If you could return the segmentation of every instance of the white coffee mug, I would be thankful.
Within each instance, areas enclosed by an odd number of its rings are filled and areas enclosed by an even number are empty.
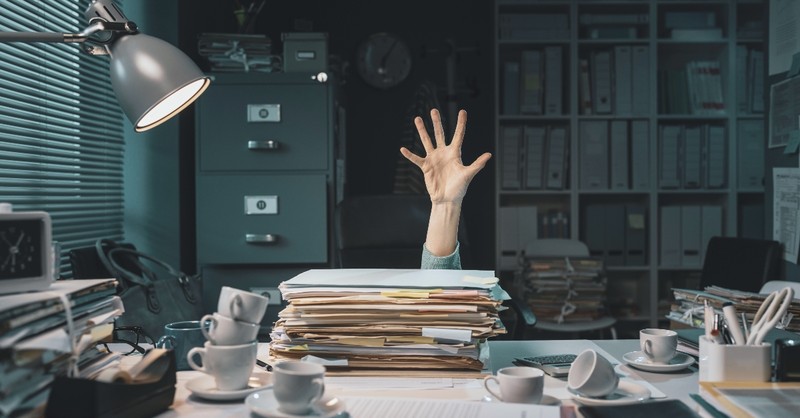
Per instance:
[[[206,342],[203,347],[196,347],[191,349],[187,356],[188,363],[191,368],[213,376],[219,391],[234,391],[246,388],[255,365],[257,350],[257,342],[252,342],[247,344],[222,346],[216,345]],[[202,365],[198,364],[195,359],[196,356],[201,358]]]
[[[323,394],[325,389],[324,382],[325,367],[315,363],[288,360],[273,365],[273,393],[279,405],[278,409],[286,414],[305,415],[310,411],[312,403],[319,399]]]
[[[208,328],[202,327],[201,330],[207,339],[215,345],[236,345],[248,343],[256,341],[260,325],[242,321],[237,321],[219,313],[204,315],[201,320],[202,324],[209,320],[210,324]]]
[[[640,330],[640,344],[641,350],[651,362],[663,364],[669,362],[677,353],[677,333],[671,330],[654,328],[648,328]]]
[[[223,315],[236,320],[254,323],[260,323],[265,313],[269,303],[269,297],[264,296],[227,286],[222,286],[218,302],[217,311]]]
[[[517,403],[536,404],[540,403],[543,397],[544,379],[544,372],[540,369],[528,367],[507,367],[499,370],[496,376],[486,376],[484,379],[484,386],[487,391],[503,402]],[[490,388],[489,382],[495,382],[499,387],[499,393]]]
[[[613,366],[608,359],[600,355],[594,349],[586,349],[578,355],[571,365],[568,377],[568,388],[574,392],[591,397],[604,397],[614,392],[618,386],[619,378],[615,372]]]

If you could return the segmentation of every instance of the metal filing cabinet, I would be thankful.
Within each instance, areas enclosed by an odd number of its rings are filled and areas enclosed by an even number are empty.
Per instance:
[[[275,288],[281,282],[306,269],[329,267],[333,252],[332,238],[328,232],[332,217],[334,154],[334,137],[333,84],[330,79],[320,83],[305,73],[244,74],[217,74],[207,92],[198,100],[196,111],[197,162],[196,167],[196,229],[198,266],[204,277],[204,307],[210,312],[215,310],[220,287],[227,285],[239,288]],[[270,306],[262,326],[270,326],[281,306]]]

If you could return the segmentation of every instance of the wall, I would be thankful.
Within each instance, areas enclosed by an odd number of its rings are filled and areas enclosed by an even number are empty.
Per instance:
[[[151,130],[141,133],[135,133],[130,122],[126,123],[124,133],[126,145],[124,162],[125,214],[124,226],[126,241],[133,243],[142,251],[156,256],[174,266],[181,266],[181,216],[183,211],[180,186],[179,125],[179,116]],[[126,1],[124,10],[127,17],[138,25],[142,32],[177,45],[177,2]]]
[[[415,0],[402,2],[297,0],[281,2],[267,2],[256,23],[254,33],[265,33],[272,40],[274,52],[282,52],[280,34],[300,28],[304,31],[328,32],[332,66],[340,69],[347,112],[347,193],[351,195],[391,194],[395,165],[399,157],[400,133],[413,122],[405,117],[416,87],[424,80],[431,80],[445,89],[447,40],[453,40],[457,48],[457,84],[465,88],[468,83],[472,88],[463,90],[458,96],[458,105],[469,112],[469,122],[463,150],[463,161],[470,163],[485,150],[493,153],[493,93],[492,66],[492,2],[423,1]],[[369,35],[378,32],[392,32],[404,39],[412,51],[414,62],[410,77],[394,89],[378,90],[363,83],[355,71],[355,53],[359,43]],[[494,269],[493,250],[493,160],[474,180],[464,204],[464,217],[475,260],[469,268]],[[197,35],[204,32],[233,32],[237,30],[233,14],[234,1],[194,0],[180,0],[181,29],[180,40],[183,49],[192,53],[197,62],[204,62],[196,53]],[[443,90],[439,101],[446,99]]]

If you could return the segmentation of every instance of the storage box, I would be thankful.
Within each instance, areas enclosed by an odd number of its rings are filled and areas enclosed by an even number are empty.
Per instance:
[[[719,344],[709,340],[704,336],[699,336],[699,381],[754,381],[765,382],[771,380],[771,356],[772,346],[768,342],[760,345],[741,345]]]
[[[328,65],[328,38],[327,33],[307,33],[282,33],[283,49],[283,72],[314,72],[327,71]]]

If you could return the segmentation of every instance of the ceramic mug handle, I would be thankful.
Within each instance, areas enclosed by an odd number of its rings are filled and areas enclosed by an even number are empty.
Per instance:
[[[229,311],[231,315],[234,320],[241,320],[240,316],[242,315],[242,311],[243,303],[241,295],[237,294],[230,299],[229,306]]]
[[[205,365],[204,355],[205,353],[205,349],[201,347],[194,347],[188,352],[187,357],[187,362],[192,369],[202,372],[207,373],[205,366],[201,366],[196,363],[194,359],[195,355],[199,356]]]
[[[487,391],[498,399],[498,400],[503,401],[502,398],[499,393],[497,393],[490,388],[489,386],[489,382],[494,381],[499,387],[499,380],[494,376],[486,376],[484,379],[484,386]]]
[[[650,340],[645,340],[643,345],[642,346],[642,350],[647,357],[652,360],[654,355],[653,356],[652,349],[652,341]]]
[[[177,344],[176,337],[172,335],[164,335],[156,342],[155,346],[158,348],[167,348],[167,344],[169,343],[173,350],[175,348]]]
[[[210,335],[210,328],[214,328],[218,325],[216,320],[212,314],[205,314],[201,319],[200,323],[203,324],[210,322],[209,327],[201,326],[201,331],[208,341],[215,343],[213,338]]]
[[[317,388],[316,394],[308,402],[313,404],[313,403],[320,399],[323,395],[325,390],[324,380],[321,378],[316,378],[311,381],[311,385],[316,386]]]

